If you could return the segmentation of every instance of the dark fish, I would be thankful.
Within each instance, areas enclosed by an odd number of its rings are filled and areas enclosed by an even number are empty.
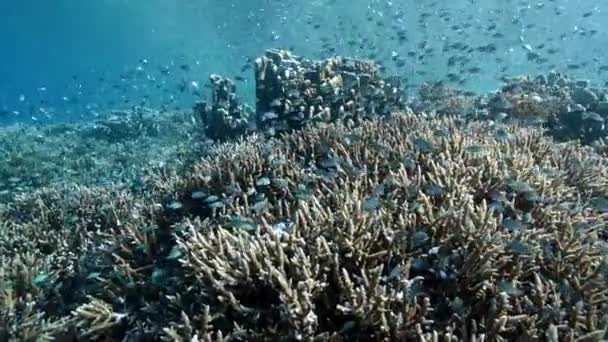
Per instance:
[[[430,240],[430,237],[426,232],[422,231],[418,231],[411,235],[411,242],[414,248],[420,247]]]
[[[507,218],[508,219],[504,219],[502,223],[504,228],[508,231],[513,233],[518,232],[526,228],[526,227],[522,222],[513,219]]]
[[[604,123],[604,119],[600,114],[593,112],[587,111],[582,114],[582,119],[584,120],[588,120],[602,123],[603,121]]]
[[[596,210],[602,213],[608,213],[608,198],[602,197],[598,197],[600,198],[595,198],[591,200],[591,207]]]
[[[530,52],[527,53],[527,59],[530,61],[538,60],[540,57],[540,55],[538,53],[530,51]]]
[[[446,76],[449,81],[452,82],[459,82],[461,79],[459,74],[453,73],[448,73]]]
[[[443,187],[436,184],[433,184],[431,185],[426,188],[427,195],[428,194],[433,197],[439,197],[443,196],[447,194],[447,189]]]
[[[516,254],[520,255],[527,254],[529,253],[529,249],[527,245],[523,242],[518,240],[513,240],[507,243],[507,248],[509,249]]]
[[[414,145],[420,152],[425,153],[429,153],[433,152],[435,148],[434,147],[428,140],[421,138],[417,138],[413,140],[414,144]]]
[[[497,48],[495,44],[486,44],[488,45],[481,46],[476,49],[480,52],[489,53],[493,53],[497,51]]]
[[[382,207],[382,203],[378,197],[369,197],[364,201],[362,209],[365,211],[373,211],[381,208]]]
[[[246,63],[248,64],[243,65],[240,70],[241,72],[242,73],[243,73],[248,70],[252,68],[251,63]]]
[[[508,141],[510,138],[510,136],[508,132],[502,129],[498,129],[496,132],[495,137],[497,141],[503,142]]]

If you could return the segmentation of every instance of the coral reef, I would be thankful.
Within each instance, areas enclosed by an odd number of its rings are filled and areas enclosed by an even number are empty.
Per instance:
[[[149,176],[149,188],[139,195],[125,188],[87,186],[49,187],[21,196],[0,207],[0,340],[34,341],[39,339],[209,341],[329,341],[462,340],[599,341],[606,338],[608,307],[605,231],[608,220],[608,160],[591,148],[572,142],[558,144],[537,129],[514,125],[499,126],[486,121],[465,123],[451,118],[428,119],[409,112],[363,121],[355,128],[344,121],[300,129],[270,140],[255,133],[234,141],[218,144],[188,172],[155,172]]]
[[[504,86],[498,91],[488,94],[477,94],[453,88],[443,81],[425,83],[421,85],[417,97],[407,104],[416,112],[442,116],[457,116],[466,120],[491,120],[495,122],[514,122],[535,126],[543,126],[548,134],[560,141],[577,140],[587,145],[606,140],[608,133],[605,123],[608,118],[608,89],[591,86],[587,81],[581,80],[575,81],[560,73],[552,72],[538,77],[523,76],[507,79]]]
[[[114,143],[138,139],[143,136],[156,137],[161,134],[160,120],[157,117],[163,114],[150,109],[139,107],[135,107],[131,110],[127,111],[113,111],[110,116],[106,118],[102,118],[93,124],[91,129],[87,130],[86,134],[91,137],[100,140],[104,140],[110,143]],[[56,132],[48,132],[53,135]]]
[[[211,75],[212,99],[211,107],[205,102],[198,102],[193,111],[202,118],[207,136],[216,140],[231,139],[256,132],[272,136],[304,127],[311,123],[326,123],[342,121],[358,124],[361,119],[388,115],[396,111],[412,108],[415,112],[443,116],[456,116],[469,120],[491,119],[495,121],[516,121],[534,125],[544,125],[552,136],[562,141],[577,139],[586,144],[608,137],[605,123],[608,118],[608,89],[593,87],[585,80],[570,80],[567,76],[554,72],[532,78],[525,76],[508,79],[503,87],[495,93],[482,95],[453,88],[443,81],[422,83],[417,96],[407,103],[398,77],[381,78],[379,66],[371,61],[341,57],[336,57],[318,61],[313,61],[297,56],[286,50],[271,49],[255,61],[256,107],[255,114],[237,99],[235,85],[231,80]]]
[[[190,164],[194,158],[198,158],[203,155],[207,144],[200,131],[200,124],[190,113],[178,112],[158,112],[139,108],[132,111],[113,112],[107,118],[103,117],[94,122],[51,125],[39,128],[15,126],[0,128],[0,201],[10,201],[15,193],[27,193],[35,189],[52,184],[63,183],[77,183],[83,185],[122,183],[128,187],[141,187],[141,178],[145,176],[146,170],[161,169],[178,169]]]
[[[283,50],[270,50],[255,62],[257,103],[255,113],[238,99],[233,81],[211,75],[212,103],[199,102],[192,113],[162,113],[136,108],[89,124],[52,126],[44,129],[8,128],[0,136],[0,261],[0,341],[412,341],[599,341],[608,339],[608,152],[605,123],[608,91],[557,74],[511,79],[498,93],[481,96],[455,89],[442,82],[425,83],[407,108],[397,78],[381,79],[376,63],[340,57],[319,61],[306,60]]]
[[[581,80],[570,80],[567,76],[554,72],[547,75],[540,75],[534,78],[528,77],[519,77],[509,80],[505,86],[490,99],[488,106],[491,113],[495,116],[504,113],[515,118],[535,122],[545,122],[549,129],[549,133],[560,140],[578,139],[587,144],[607,136],[608,132],[605,126],[605,122],[608,117],[608,89],[591,87],[587,81]]]
[[[340,57],[335,57],[320,61],[310,61],[294,55],[288,51],[271,49],[255,61],[257,126],[272,133],[285,131],[295,128],[299,128],[312,121],[331,122],[339,119],[357,121],[362,117],[388,114],[403,107],[402,92],[399,78],[381,79],[378,65],[370,61]]]
[[[586,144],[590,144],[599,139],[606,139],[608,134],[605,123],[608,118],[608,89],[593,87],[585,80],[574,81],[562,74],[554,72],[536,77],[522,76],[506,80],[506,84],[496,93],[481,95],[453,88],[443,81],[422,83],[417,96],[407,103],[398,77],[381,78],[379,66],[371,61],[340,57],[335,57],[320,61],[312,61],[297,56],[286,50],[271,49],[255,61],[256,103],[255,116],[250,108],[239,101],[236,96],[236,88],[233,82],[216,75],[211,75],[212,103],[210,107],[204,102],[197,103],[193,111],[202,118],[208,137],[217,140],[231,139],[256,132],[272,136],[295,129],[300,129],[310,123],[325,123],[344,121],[358,124],[362,119],[389,115],[394,112],[411,108],[416,112],[442,116],[457,116],[469,120],[490,119],[496,121],[516,121],[534,125],[545,125],[551,135],[561,141],[577,139]]]
[[[477,94],[467,92],[454,88],[443,82],[427,82],[423,83],[418,91],[418,95],[409,105],[414,111],[419,112],[435,113],[441,116],[456,116],[482,118],[483,116],[478,113],[483,107],[480,103],[480,98]]]
[[[211,107],[205,102],[198,102],[193,110],[203,119],[208,137],[218,140],[232,139],[253,132],[262,132],[270,136],[304,127],[308,124],[322,122],[327,123],[339,120],[348,120],[356,122],[363,118],[379,115],[385,116],[405,106],[399,78],[395,77],[381,79],[378,65],[370,61],[340,57],[335,57],[320,61],[312,61],[294,55],[286,50],[271,49],[255,61],[256,103],[255,117],[247,106],[242,105],[236,96],[236,88],[233,82],[216,75],[211,75],[212,93]]]

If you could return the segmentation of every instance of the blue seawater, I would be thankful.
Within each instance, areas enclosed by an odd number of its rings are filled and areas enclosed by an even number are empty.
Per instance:
[[[608,74],[606,55],[608,37],[604,23],[608,20],[608,4],[596,1],[559,0],[543,2],[504,0],[497,1],[461,0],[456,1],[318,0],[309,1],[277,0],[220,1],[216,0],[105,0],[87,1],[65,0],[45,1],[24,0],[0,2],[0,124],[88,120],[111,110],[141,105],[150,107],[189,108],[205,91],[204,87],[211,72],[239,79],[239,91],[250,103],[254,101],[253,70],[245,68],[266,49],[276,47],[288,48],[298,55],[313,59],[337,55],[368,57],[386,66],[386,72],[406,79],[412,92],[422,81],[446,79],[448,75],[460,79],[459,87],[476,91],[489,91],[498,87],[502,76],[545,73],[554,70],[604,83]]]

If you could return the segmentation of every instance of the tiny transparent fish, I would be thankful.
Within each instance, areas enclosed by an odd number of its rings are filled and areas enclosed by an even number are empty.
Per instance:
[[[256,223],[251,219],[244,217],[236,215],[232,217],[230,221],[230,225],[234,228],[247,231],[253,231],[257,230],[258,227]]]
[[[504,292],[510,296],[516,296],[520,294],[521,292],[514,281],[501,280],[498,284],[497,287],[500,292]]]
[[[209,205],[210,208],[220,209],[224,207],[226,205],[221,201],[217,201],[210,204]]]
[[[426,189],[427,194],[434,197],[438,197],[446,195],[448,191],[447,190],[446,188],[436,184],[429,185]]]
[[[484,149],[482,146],[478,145],[472,145],[465,147],[465,151],[468,153],[474,154],[478,154],[484,151]]]
[[[524,242],[517,240],[513,240],[507,243],[507,248],[514,252],[516,254],[520,255],[524,255],[529,253],[529,248],[526,246]]]
[[[507,187],[513,192],[521,194],[534,191],[534,190],[528,183],[521,181],[511,181],[507,183]]]

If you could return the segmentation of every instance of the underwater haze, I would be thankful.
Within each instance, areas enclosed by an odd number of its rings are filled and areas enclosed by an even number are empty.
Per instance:
[[[411,90],[425,81],[447,80],[465,89],[480,91],[496,90],[502,77],[539,73],[553,70],[604,82],[608,73],[606,55],[608,40],[605,23],[608,19],[608,4],[602,1],[564,0],[537,2],[508,0],[494,1],[463,0],[457,1],[403,1],[356,0],[275,1],[267,0],[236,1],[190,0],[186,1],[138,0],[61,1],[45,2],[25,0],[0,4],[0,44],[0,123],[87,120],[109,111],[137,106],[179,108],[189,108],[205,92],[201,90],[211,72],[236,78],[240,93],[250,102],[254,100],[252,61],[268,48],[287,48],[297,54],[311,58],[325,58],[337,55],[370,58],[386,68],[386,73],[401,77]]]

